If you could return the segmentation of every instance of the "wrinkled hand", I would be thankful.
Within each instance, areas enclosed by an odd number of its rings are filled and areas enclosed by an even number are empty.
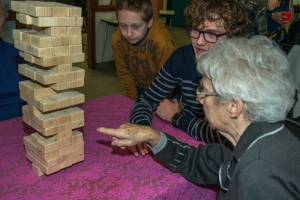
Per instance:
[[[282,19],[285,18],[289,18],[285,16],[280,15],[283,13],[286,13],[284,12],[275,12],[277,13],[272,13],[272,17],[271,18],[275,21],[280,24],[285,24],[286,22]]]
[[[168,122],[172,122],[172,118],[175,113],[179,113],[179,105],[177,99],[172,99],[170,102],[170,100],[165,98],[164,101],[160,102],[160,103],[156,110],[156,115],[162,119]]]
[[[133,153],[137,158],[139,154],[139,153],[144,156],[145,155],[151,152],[151,150],[146,144],[146,142],[145,142],[129,147],[126,148]]]
[[[103,127],[98,128],[97,131],[101,132],[108,135],[111,135],[113,140],[111,144],[113,146],[118,146],[123,149],[125,149],[125,147],[130,147],[143,143],[148,143],[153,147],[157,145],[160,141],[161,140],[161,136],[159,132],[148,126],[143,126],[125,123],[126,124],[121,125],[118,129],[107,128]],[[147,145],[142,145],[145,146]]]

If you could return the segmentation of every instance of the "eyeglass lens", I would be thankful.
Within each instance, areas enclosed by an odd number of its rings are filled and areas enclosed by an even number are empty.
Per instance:
[[[199,38],[201,33],[204,35],[204,39],[208,42],[216,43],[214,42],[216,42],[218,37],[216,37],[218,36],[214,34],[209,32],[200,31],[196,29],[192,28],[188,28],[188,32],[190,36],[191,37],[197,39]]]

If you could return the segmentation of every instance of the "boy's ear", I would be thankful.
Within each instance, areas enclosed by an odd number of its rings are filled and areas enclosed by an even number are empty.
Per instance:
[[[152,17],[149,21],[147,27],[150,28],[152,27],[154,19],[154,17]]]

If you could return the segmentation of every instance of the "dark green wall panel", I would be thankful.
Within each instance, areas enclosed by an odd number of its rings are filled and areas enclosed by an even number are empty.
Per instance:
[[[174,10],[175,12],[175,14],[172,19],[172,26],[180,27],[185,28],[185,23],[184,10],[186,6],[187,6],[190,1],[191,0],[169,0],[168,3],[168,9],[170,10]]]

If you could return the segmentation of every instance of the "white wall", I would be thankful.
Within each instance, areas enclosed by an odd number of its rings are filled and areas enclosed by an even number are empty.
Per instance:
[[[95,32],[96,42],[95,40],[96,48],[96,55],[95,53],[96,59],[96,63],[100,63],[102,60],[102,55],[104,43],[104,39],[107,25],[106,23],[101,21],[101,19],[116,19],[116,17],[115,12],[99,12],[95,13],[95,28],[96,34]],[[113,61],[115,59],[114,58],[111,46],[111,37],[114,31],[115,31],[117,27],[115,26],[109,26],[108,30],[104,56],[103,62],[109,61]]]

